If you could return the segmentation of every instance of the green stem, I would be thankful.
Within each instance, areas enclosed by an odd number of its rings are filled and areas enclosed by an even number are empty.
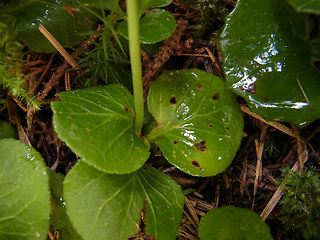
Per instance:
[[[134,128],[137,135],[140,136],[143,124],[144,116],[143,90],[142,79],[141,55],[140,52],[140,25],[139,27],[140,18],[138,4],[138,0],[127,0],[128,29],[129,43],[130,57],[132,73],[132,78],[134,94],[134,99],[136,116],[135,119],[135,124]]]

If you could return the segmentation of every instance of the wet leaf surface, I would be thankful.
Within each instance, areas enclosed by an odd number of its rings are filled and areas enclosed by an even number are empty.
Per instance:
[[[260,239],[267,240],[273,240],[268,225],[264,222],[260,216],[248,209],[244,208],[237,208],[233,206],[227,206],[225,207],[217,208],[210,211],[202,218],[199,224],[199,236],[201,240],[222,240],[220,239],[239,240],[243,239],[250,240]]]
[[[52,45],[38,30],[39,24],[41,24],[54,36],[63,47],[71,47],[83,39],[82,34],[88,31],[92,28],[92,25],[86,16],[81,11],[70,6],[70,1],[46,0],[47,1],[33,0],[19,0],[6,4],[4,7],[1,14],[5,16],[7,14],[12,18],[13,16],[13,22],[16,22],[18,29],[18,38],[26,43],[29,47],[35,51],[49,53],[57,50]]]
[[[244,1],[239,0],[234,10],[229,16],[226,22],[226,26],[222,34],[221,49],[224,56],[224,69],[228,86],[235,92],[246,99],[251,110],[257,113],[267,120],[282,121],[287,121],[303,126],[320,117],[320,105],[319,84],[320,72],[313,63],[314,57],[318,55],[314,43],[315,39],[309,39],[314,21],[306,14],[298,13],[284,0],[276,0],[256,1],[252,0]]]
[[[146,234],[156,236],[158,240],[166,240],[175,239],[177,234],[183,211],[184,196],[180,187],[177,183],[163,173],[151,167],[144,167],[133,173],[124,175],[114,175],[103,173],[81,161],[69,172],[65,180],[64,187],[64,192],[67,205],[67,211],[76,229],[82,236],[84,240],[113,240],[125,239],[139,232],[139,223],[145,200],[147,201],[144,217],[144,221],[146,225]]]
[[[127,173],[132,172],[140,168],[148,158],[149,154],[148,148],[143,141],[134,132],[133,127],[135,114],[133,104],[133,97],[127,89],[120,85],[108,85],[72,91],[62,92],[58,94],[62,100],[51,104],[54,114],[53,118],[55,130],[60,138],[77,154],[88,164],[108,173]]]
[[[232,92],[226,89],[223,80],[212,74],[195,69],[181,71],[165,73],[159,77],[152,83],[148,99],[148,108],[155,118],[158,125],[147,137],[150,142],[156,142],[169,162],[188,174],[203,176],[211,176],[221,172],[230,165],[242,139],[243,117],[239,109],[239,106]]]
[[[31,147],[21,143],[17,140],[11,139],[4,139],[0,141],[0,239],[10,239],[19,240],[46,239],[49,225],[50,203],[49,186],[48,181],[49,181],[47,169],[43,159],[39,153]]]

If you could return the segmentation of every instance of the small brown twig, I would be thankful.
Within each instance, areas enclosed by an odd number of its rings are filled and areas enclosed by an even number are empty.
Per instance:
[[[243,112],[257,119],[262,122],[267,124],[273,127],[290,136],[295,138],[296,136],[295,134],[292,130],[285,126],[277,122],[273,122],[273,121],[268,122],[262,118],[262,117],[257,114],[252,112],[246,107],[242,105],[240,107]]]
[[[195,229],[196,227],[197,229],[197,227],[199,223],[199,219],[195,210],[191,201],[186,197],[185,198],[185,202],[186,206],[190,213],[193,219]]]
[[[50,58],[48,63],[47,64],[40,77],[34,85],[33,85],[31,90],[30,91],[31,94],[34,94],[36,90],[39,86],[43,80],[44,78],[47,74],[51,66],[56,55],[56,53],[53,53]]]
[[[255,202],[255,198],[258,186],[259,179],[261,179],[262,171],[262,157],[264,146],[265,139],[268,126],[267,124],[263,124],[261,131],[260,138],[260,140],[256,139],[255,141],[256,149],[257,162],[256,167],[254,185],[254,191],[253,195],[252,210],[253,210]]]
[[[271,212],[277,204],[281,198],[283,194],[283,191],[285,188],[284,182],[282,182],[266,206],[263,211],[260,215],[264,221],[265,221]],[[306,146],[304,148],[303,146],[304,152],[302,155],[303,156],[302,163],[304,164],[308,159],[308,152]],[[296,161],[294,165],[291,169],[291,171],[295,172],[299,170],[299,161]],[[305,144],[303,141],[302,143],[305,145]]]
[[[67,52],[61,45],[51,34],[43,25],[39,24],[39,30],[50,42],[59,52],[73,68],[77,66],[78,66],[78,64],[74,58],[70,55]]]

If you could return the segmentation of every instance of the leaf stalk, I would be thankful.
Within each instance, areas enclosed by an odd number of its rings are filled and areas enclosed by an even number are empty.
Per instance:
[[[144,116],[143,88],[142,81],[142,69],[141,65],[140,42],[140,27],[139,25],[140,21],[140,17],[138,5],[138,0],[128,0],[127,3],[128,27],[129,45],[130,58],[132,74],[133,90],[134,95],[135,113],[136,112],[134,129],[136,134],[140,136],[143,124]]]

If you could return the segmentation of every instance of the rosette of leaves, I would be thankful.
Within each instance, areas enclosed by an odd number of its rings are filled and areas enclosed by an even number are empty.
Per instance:
[[[199,176],[211,176],[221,172],[230,165],[242,139],[243,119],[239,106],[232,92],[226,89],[225,84],[220,78],[197,69],[190,69],[181,71],[165,73],[152,83],[148,100],[148,109],[157,122],[157,127],[145,136],[149,142],[157,143],[168,161],[187,173]],[[77,154],[88,164],[107,173],[130,173],[140,168],[149,157],[149,148],[142,139],[134,133],[135,110],[133,104],[133,97],[127,89],[120,85],[110,85],[58,93],[62,100],[52,103],[54,127],[59,137]]]

